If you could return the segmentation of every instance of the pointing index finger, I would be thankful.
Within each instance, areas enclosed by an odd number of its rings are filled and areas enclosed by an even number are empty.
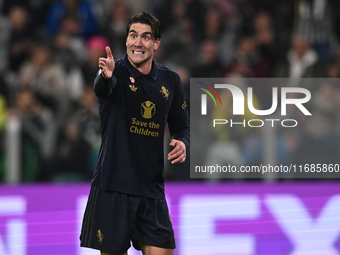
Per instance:
[[[106,49],[107,58],[109,59],[113,59],[113,56],[111,50],[109,46],[106,46],[105,50]]]

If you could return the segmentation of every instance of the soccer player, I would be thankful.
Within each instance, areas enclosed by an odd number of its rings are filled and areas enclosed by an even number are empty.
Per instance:
[[[119,254],[126,254],[131,240],[134,247],[141,250],[145,255],[164,255],[173,254],[175,246],[175,238],[164,193],[164,181],[163,177],[164,161],[164,133],[167,123],[171,136],[170,144],[173,148],[166,158],[173,164],[185,162],[186,156],[186,148],[189,144],[189,137],[188,114],[182,84],[178,75],[165,67],[154,62],[154,55],[161,42],[160,25],[158,19],[146,12],[141,12],[132,16],[127,24],[126,55],[115,62],[110,49],[106,47],[106,58],[99,58],[99,71],[94,84],[94,89],[99,101],[99,111],[101,119],[102,143],[86,209],[80,238],[82,247],[88,247],[100,250],[102,255]]]

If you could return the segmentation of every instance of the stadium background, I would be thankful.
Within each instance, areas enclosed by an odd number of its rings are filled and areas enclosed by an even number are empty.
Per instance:
[[[133,1],[90,1],[74,0],[52,1],[35,0],[17,1],[2,0],[0,18],[0,177],[2,183],[0,197],[0,253],[8,254],[87,254],[83,251],[69,250],[67,245],[53,242],[53,235],[40,243],[29,244],[30,237],[55,232],[46,225],[56,221],[61,233],[78,233],[66,222],[77,221],[77,217],[50,219],[42,224],[47,228],[15,232],[15,220],[27,221],[25,214],[41,213],[39,205],[30,205],[29,201],[38,201],[41,193],[52,194],[79,187],[78,194],[86,194],[85,184],[89,184],[100,145],[100,127],[97,100],[93,92],[93,80],[97,71],[97,57],[105,55],[104,46],[110,45],[116,60],[125,54],[126,23],[130,16],[140,10],[146,10],[158,17],[162,25],[162,44],[156,55],[156,62],[166,65],[180,74],[190,108],[189,95],[190,77],[214,78],[219,77],[269,78],[276,77],[298,78],[308,77],[339,78],[340,74],[340,2],[329,0],[291,0],[276,2],[268,0],[217,0],[155,1],[151,0]],[[269,185],[266,180],[248,181],[217,180],[212,181],[190,180],[188,162],[177,166],[166,165],[164,176],[169,185],[169,197],[173,196],[171,187],[180,186],[182,195],[206,191],[211,195],[232,195],[252,194],[263,200],[262,194],[283,193],[299,198],[309,211],[316,207],[316,212],[308,211],[316,221],[328,203],[336,209],[337,192],[337,179],[314,182],[291,179],[288,186],[280,181],[272,181]],[[337,162],[339,155],[339,120],[340,88],[330,83],[313,88],[312,107],[319,117],[318,123],[306,123],[299,128],[298,132],[288,133],[278,139],[285,154],[274,156],[293,162],[320,163]],[[240,156],[250,164],[261,164],[264,155],[259,154],[261,142],[267,138],[250,131],[246,134],[229,134],[220,138],[228,144],[237,141],[241,152]],[[278,246],[271,252],[259,248],[255,240],[256,251],[233,251],[222,245],[220,251],[229,254],[293,254],[296,243],[291,244],[290,248]],[[271,102],[271,89],[260,85],[253,90],[261,108],[267,109]],[[54,199],[40,201],[55,213],[78,210],[61,202],[52,206]],[[26,241],[24,248],[18,248],[14,233],[21,233]],[[324,197],[322,201],[315,204],[306,202],[302,198]],[[222,235],[222,230],[214,229],[208,236]],[[338,254],[326,249],[313,254]],[[308,192],[294,193],[303,184]],[[317,241],[312,235],[304,240],[308,243]],[[235,231],[253,233],[243,224],[244,229]],[[18,209],[11,210],[13,197]],[[268,208],[261,203],[261,212],[267,212]],[[71,239],[72,243],[72,247],[77,245],[76,239]],[[230,187],[234,187],[239,193],[232,192]],[[213,223],[220,227],[226,223]],[[176,254],[183,254],[180,247]],[[250,185],[255,185],[253,189],[246,189]],[[66,199],[67,194],[62,193],[61,197]],[[332,224],[337,225],[334,218]],[[307,230],[301,226],[302,232]]]

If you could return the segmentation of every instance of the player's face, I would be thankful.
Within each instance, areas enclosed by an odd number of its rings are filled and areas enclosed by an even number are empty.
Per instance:
[[[139,23],[135,23],[131,25],[126,41],[127,55],[132,65],[136,68],[141,68],[144,66],[151,66],[151,65],[155,51],[158,49],[160,43],[160,39],[154,39],[152,35],[152,31],[150,26],[143,24]]]

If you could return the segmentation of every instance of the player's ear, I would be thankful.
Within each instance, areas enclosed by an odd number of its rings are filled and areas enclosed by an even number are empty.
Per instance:
[[[154,43],[154,48],[153,46],[155,52],[159,47],[161,40],[160,38],[159,38],[155,40]]]
[[[128,46],[129,33],[126,37],[126,46]]]

